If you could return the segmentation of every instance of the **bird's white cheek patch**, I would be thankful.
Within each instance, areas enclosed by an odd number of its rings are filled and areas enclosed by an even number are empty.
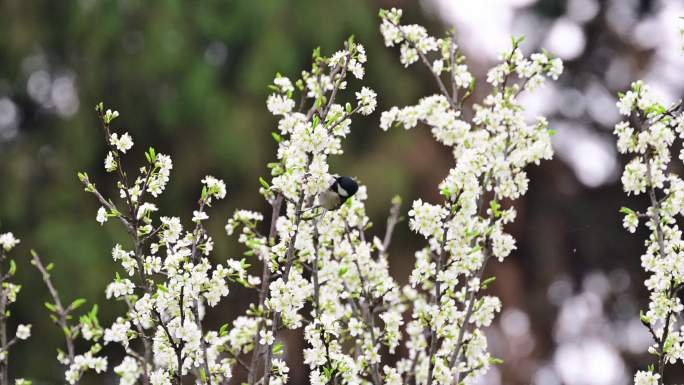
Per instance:
[[[338,194],[344,197],[347,197],[348,195],[347,191],[338,184],[337,189]]]

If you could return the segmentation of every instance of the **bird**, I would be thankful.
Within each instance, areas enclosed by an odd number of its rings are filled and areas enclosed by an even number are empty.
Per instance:
[[[333,211],[338,209],[351,197],[357,192],[359,187],[357,182],[353,178],[346,176],[336,177],[328,189],[320,193],[318,197],[319,205],[326,211]]]

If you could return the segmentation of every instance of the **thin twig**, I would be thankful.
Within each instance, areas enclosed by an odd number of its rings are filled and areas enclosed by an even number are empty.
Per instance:
[[[440,76],[435,73],[432,68],[433,68],[430,62],[424,53],[417,47],[415,43],[409,40],[408,36],[403,29],[401,25],[388,20],[391,23],[400,31],[404,39],[418,54],[420,58],[423,63],[427,68],[434,78],[441,92],[446,98],[450,104],[453,109],[457,110],[458,106],[453,100]]]
[[[393,233],[396,225],[400,222],[400,216],[401,200],[399,197],[395,197],[392,201],[392,205],[390,209],[390,215],[387,220],[387,225],[384,238],[382,245],[382,255],[384,256],[388,255],[388,250],[390,246],[392,238]]]
[[[75,354],[74,343],[74,339],[67,334],[66,331],[71,329],[68,323],[68,319],[71,308],[68,309],[63,306],[57,290],[52,283],[49,272],[42,262],[38,253],[32,251],[32,261],[34,266],[38,269],[47,288],[55,304],[56,312],[58,317],[54,317],[54,322],[65,332],[64,334],[69,360],[69,364],[73,362]]]

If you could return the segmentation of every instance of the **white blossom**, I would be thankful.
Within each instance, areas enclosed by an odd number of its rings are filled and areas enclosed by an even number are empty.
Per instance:
[[[112,172],[117,170],[118,165],[116,161],[115,160],[113,151],[109,151],[105,159],[104,166],[106,171],[108,172]]]
[[[225,198],[226,194],[226,187],[225,182],[221,180],[214,177],[210,175],[206,175],[204,179],[202,179],[202,183],[206,185],[207,193],[211,197],[218,198],[216,199],[221,199]]]
[[[356,97],[359,103],[360,111],[363,115],[368,115],[372,113],[375,109],[377,105],[376,97],[376,93],[372,90],[366,87],[363,87],[360,92],[356,92]]]
[[[683,283],[682,278],[684,262],[678,245],[682,244],[682,233],[677,223],[682,211],[684,181],[676,174],[665,174],[671,160],[671,152],[678,132],[681,138],[681,123],[683,115],[680,104],[667,108],[657,102],[648,87],[641,80],[633,83],[630,90],[620,96],[618,108],[623,115],[633,117],[634,126],[628,122],[620,122],[615,127],[614,133],[617,137],[618,151],[631,157],[625,168],[621,179],[624,191],[629,195],[647,193],[650,204],[646,209],[639,212],[629,208],[622,208],[621,212],[625,214],[623,225],[629,232],[634,233],[643,217],[650,234],[646,242],[646,248],[641,257],[641,266],[649,275],[644,284],[650,293],[647,312],[641,314],[641,321],[648,327],[656,341],[648,350],[652,354],[663,357],[658,362],[658,372],[662,373],[666,366],[684,358],[684,350],[681,331],[675,329],[673,320],[681,317],[684,306],[677,295],[678,289]],[[636,385],[653,385],[662,383],[660,375],[650,370],[635,373],[634,381]]]
[[[97,212],[96,221],[100,223],[100,225],[103,225],[108,219],[108,212],[106,208],[104,207],[100,207]]]
[[[28,339],[31,335],[31,325],[19,324],[17,327],[16,333],[16,337],[19,339],[24,340]]]
[[[114,368],[114,372],[120,377],[120,385],[134,385],[142,373],[142,370],[134,357],[126,356],[120,364]]]
[[[125,133],[120,136],[116,133],[112,133],[110,137],[110,144],[118,149],[120,152],[125,153],[133,147],[133,140],[129,133]]]
[[[409,227],[426,238],[426,246],[415,253],[416,261],[404,293],[412,302],[412,320],[405,325],[407,339],[403,342],[411,357],[416,357],[415,374],[410,359],[400,360],[395,367],[384,366],[387,384],[401,383],[407,379],[401,375],[409,370],[408,379],[420,383],[451,384],[456,377],[466,384],[473,383],[485,373],[491,362],[482,328],[489,325],[502,305],[498,298],[480,294],[487,281],[483,276],[484,264],[492,257],[501,261],[515,249],[515,239],[504,231],[504,225],[515,220],[515,211],[509,207],[502,207],[501,200],[518,198],[527,191],[528,180],[525,168],[553,155],[547,120],[541,117],[530,125],[523,116],[524,107],[516,97],[522,91],[532,91],[545,82],[547,78],[556,79],[562,71],[562,62],[542,52],[525,57],[514,38],[514,47],[501,55],[501,62],[487,72],[487,81],[494,86],[492,93],[474,105],[474,117],[467,120],[461,115],[460,100],[447,92],[421,98],[416,105],[394,107],[382,113],[380,127],[385,130],[396,125],[408,129],[423,125],[427,126],[436,140],[452,150],[455,165],[438,187],[443,200],[438,205],[415,199],[409,214]],[[406,66],[422,58],[436,75],[451,66],[449,88],[470,88],[474,80],[450,35],[441,39],[430,37],[424,27],[400,24],[401,11],[381,11],[381,30],[387,46],[400,45],[400,61]],[[397,323],[402,321],[399,315],[386,313],[380,317],[387,323],[390,348],[398,342]],[[431,351],[426,329],[443,339],[443,343],[437,351]],[[460,362],[452,362],[453,348],[464,344]],[[350,329],[359,334],[356,321],[350,321]],[[374,362],[373,353],[368,351],[368,362]],[[459,325],[474,325],[463,331]],[[428,379],[428,365],[432,376]]]
[[[639,371],[635,374],[634,381],[634,385],[659,385],[660,374],[654,373],[647,371]]]
[[[270,112],[275,115],[284,115],[290,112],[295,107],[295,101],[286,96],[273,94],[269,96],[267,103],[267,107]]]
[[[20,240],[16,238],[15,237],[12,232],[6,232],[8,233],[4,233],[0,234],[0,244],[5,252],[8,252],[12,250],[16,245],[20,243]]]

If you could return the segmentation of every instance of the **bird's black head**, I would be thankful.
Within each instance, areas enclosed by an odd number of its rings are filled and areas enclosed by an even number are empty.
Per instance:
[[[340,187],[347,192],[348,196],[344,197],[345,200],[354,195],[358,190],[358,184],[355,180],[350,177],[346,176],[341,176],[336,179],[336,184]]]

